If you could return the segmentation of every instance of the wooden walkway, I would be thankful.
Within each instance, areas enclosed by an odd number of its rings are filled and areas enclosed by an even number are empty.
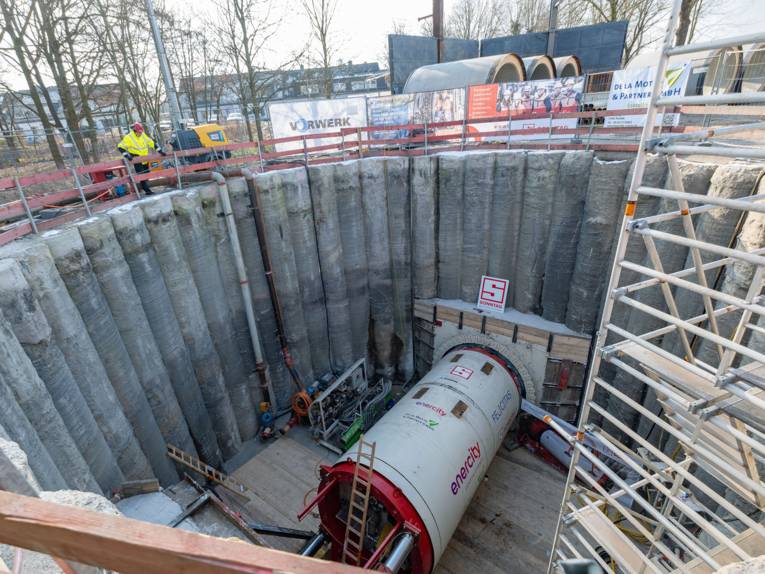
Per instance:
[[[493,462],[485,479],[436,569],[435,574],[474,574],[540,573],[545,571],[563,489],[565,477],[522,448],[509,451],[503,448]],[[318,464],[330,464],[337,457],[329,454],[322,456],[321,449],[308,447],[289,437],[282,437],[234,472],[232,476],[248,487],[251,500],[245,508],[252,520],[307,530],[315,530],[319,524],[316,516],[309,516],[300,524],[295,516],[303,507],[303,500],[313,496],[318,482]],[[302,546],[302,541],[265,537],[276,548],[294,552]]]

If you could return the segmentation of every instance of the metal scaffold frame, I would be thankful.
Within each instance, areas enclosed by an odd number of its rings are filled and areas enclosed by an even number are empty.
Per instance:
[[[762,295],[765,248],[734,241],[729,245],[710,244],[697,233],[701,215],[731,210],[738,213],[739,228],[765,213],[765,186],[758,181],[751,195],[735,199],[686,193],[677,156],[695,155],[754,160],[765,158],[765,150],[753,146],[718,143],[710,130],[656,138],[653,130],[659,111],[666,106],[687,105],[750,104],[762,101],[763,93],[662,97],[661,91],[670,56],[765,41],[765,33],[683,46],[673,45],[682,0],[674,0],[655,77],[608,286],[576,435],[565,435],[572,446],[572,458],[547,572],[558,572],[561,560],[594,559],[607,573],[710,573],[727,564],[765,554],[763,462],[765,458],[765,301]],[[644,186],[643,177],[649,152],[663,155],[668,163],[668,190]],[[653,329],[644,333],[616,323],[615,307],[652,318]],[[724,292],[722,281],[708,281],[709,274],[748,273],[752,281],[741,293]],[[660,248],[671,245],[688,252],[685,269],[665,271]],[[693,317],[682,317],[677,303],[690,296],[703,302],[703,312]],[[659,203],[659,214],[637,216],[636,206],[652,197]],[[628,243],[637,241],[646,256],[642,264],[628,259]],[[645,289],[660,289],[659,306],[641,301]],[[762,122],[722,130],[726,135],[738,130],[763,128]],[[659,225],[674,220],[678,224],[670,234]],[[654,396],[657,408],[647,408],[645,397]],[[665,344],[669,337],[676,341],[674,350]],[[648,433],[637,430],[648,425]]]

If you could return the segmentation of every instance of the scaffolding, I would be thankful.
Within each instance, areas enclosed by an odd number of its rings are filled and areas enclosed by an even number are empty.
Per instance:
[[[718,136],[765,127],[765,122],[718,130],[654,136],[653,127],[662,108],[680,105],[756,104],[765,101],[765,92],[665,97],[660,93],[670,57],[765,41],[765,33],[682,46],[673,45],[681,0],[674,0],[657,68],[601,318],[577,432],[569,436],[572,458],[547,573],[557,572],[562,560],[593,559],[607,572],[631,573],[714,572],[724,565],[749,559],[765,553],[763,460],[765,452],[765,303],[761,293],[765,266],[765,185],[758,180],[751,194],[740,198],[686,193],[678,157],[699,156],[753,160],[765,158],[765,149],[748,143],[719,141]],[[724,245],[706,240],[698,225],[722,213],[737,220],[737,232],[750,223],[757,231],[758,242],[736,240]],[[667,190],[644,186],[643,175],[650,152],[666,157],[669,173]],[[665,268],[664,257],[673,248],[688,254],[682,269]],[[692,297],[702,312],[686,317],[679,310]],[[625,311],[649,318],[643,322],[617,319]],[[720,277],[738,277],[737,289],[726,288]],[[645,202],[658,205],[658,212],[646,214]],[[631,254],[646,254],[639,262]],[[632,328],[651,324],[650,330]]]

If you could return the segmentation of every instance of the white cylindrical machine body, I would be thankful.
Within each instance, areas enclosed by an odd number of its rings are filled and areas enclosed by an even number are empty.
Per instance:
[[[482,480],[503,439],[519,413],[523,383],[513,366],[485,349],[466,346],[446,353],[424,378],[399,400],[393,408],[365,434],[365,441],[376,443],[374,470],[399,488],[407,500],[413,505],[426,527],[433,547],[433,564],[437,563]],[[356,447],[341,456],[340,461],[356,460]]]

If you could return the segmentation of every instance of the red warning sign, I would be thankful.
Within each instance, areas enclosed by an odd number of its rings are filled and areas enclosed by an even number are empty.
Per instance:
[[[487,276],[483,275],[477,305],[480,308],[496,311],[504,312],[506,304],[507,294],[509,287],[509,280]]]

